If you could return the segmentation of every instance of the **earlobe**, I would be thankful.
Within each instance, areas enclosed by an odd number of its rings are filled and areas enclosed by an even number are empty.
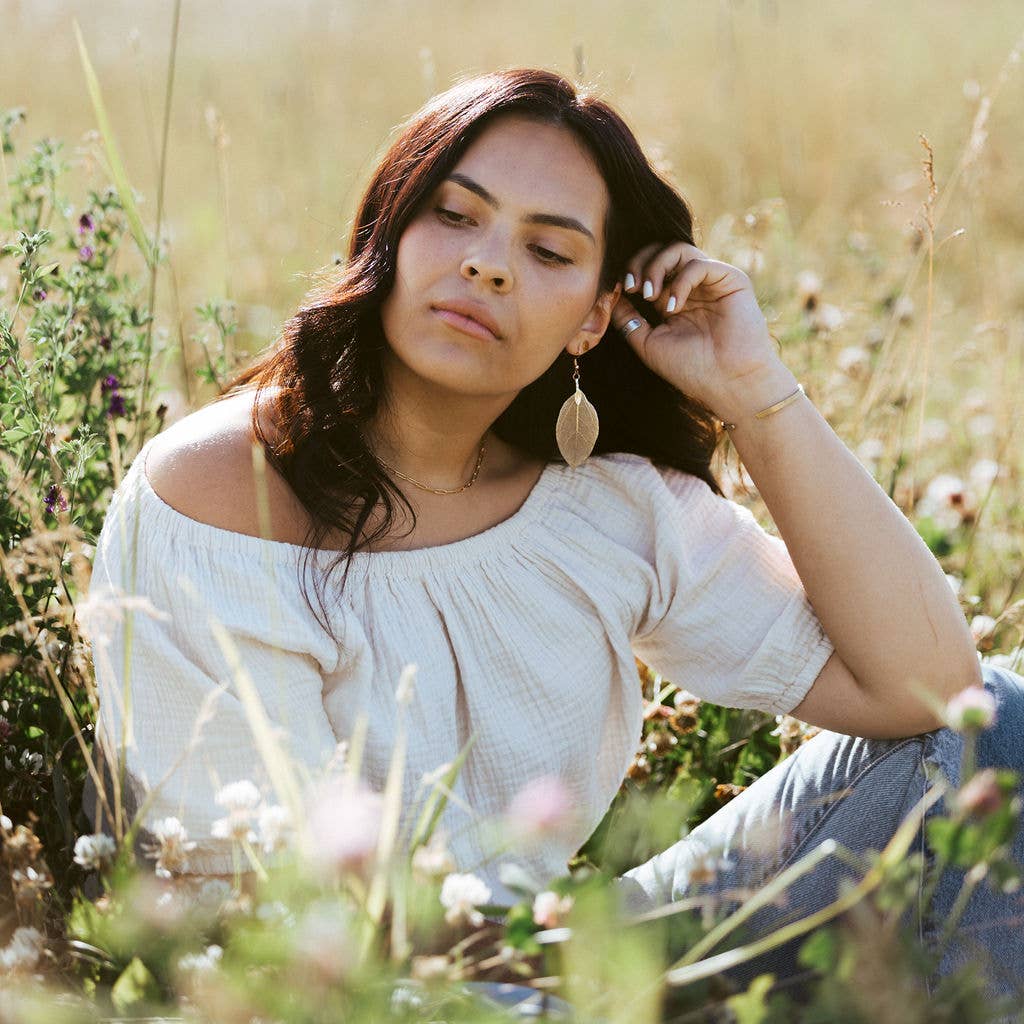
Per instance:
[[[617,283],[612,291],[605,293],[596,301],[589,320],[580,331],[589,336],[590,340],[583,340],[580,344],[580,351],[572,354],[579,355],[598,344],[611,323],[611,313],[621,294],[621,283]]]

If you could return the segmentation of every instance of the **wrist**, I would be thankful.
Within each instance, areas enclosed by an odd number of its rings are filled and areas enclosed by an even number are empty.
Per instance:
[[[778,362],[738,380],[715,402],[713,409],[714,415],[725,423],[734,424],[738,427],[751,422],[757,422],[756,414],[785,399],[799,387],[799,382],[791,371],[782,363]]]

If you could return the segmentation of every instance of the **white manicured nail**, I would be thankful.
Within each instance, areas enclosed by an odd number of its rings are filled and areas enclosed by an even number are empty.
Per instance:
[[[627,273],[625,279],[625,284],[626,290],[632,290],[636,285],[635,276],[631,273]]]
[[[673,312],[676,306],[676,298],[673,294],[670,298],[666,306],[666,312],[670,313]]]
[[[654,288],[652,282],[645,279],[643,287],[643,295],[644,299],[650,299],[654,293]]]

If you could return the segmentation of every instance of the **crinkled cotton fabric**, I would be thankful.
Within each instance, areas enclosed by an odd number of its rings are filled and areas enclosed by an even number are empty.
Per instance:
[[[240,668],[251,682],[289,754],[313,776],[321,771],[364,713],[368,724],[361,771],[368,785],[383,791],[401,716],[407,738],[400,838],[407,841],[439,771],[472,741],[441,821],[459,870],[476,872],[491,887],[494,904],[517,902],[498,877],[501,864],[510,859],[543,882],[559,874],[605,816],[641,739],[643,704],[635,657],[675,684],[713,703],[783,714],[798,706],[834,649],[810,604],[783,541],[762,528],[748,508],[715,493],[702,479],[630,452],[595,455],[577,468],[550,462],[517,512],[481,533],[448,544],[410,550],[355,553],[341,594],[342,564],[327,579],[327,615],[339,643],[317,621],[313,575],[339,558],[337,551],[316,551],[307,566],[308,605],[299,576],[306,548],[225,530],[190,518],[160,499],[144,473],[149,441],[115,490],[97,543],[87,608],[108,610],[92,617],[93,654],[100,699],[100,729],[115,750],[124,739],[129,779],[152,797],[143,824],[176,815],[197,843],[188,866],[195,874],[233,871],[230,842],[210,835],[213,823],[227,812],[213,801],[219,785],[251,778],[273,803],[274,795],[238,689]],[[569,823],[510,853],[496,828],[522,787],[543,776],[558,776],[574,801]],[[402,670],[417,665],[411,700],[400,707],[395,693]]]

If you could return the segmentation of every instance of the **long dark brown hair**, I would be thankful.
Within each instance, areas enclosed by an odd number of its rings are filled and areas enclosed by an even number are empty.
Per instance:
[[[217,401],[243,389],[256,390],[251,425],[271,465],[282,475],[311,517],[304,545],[311,555],[333,529],[340,529],[348,544],[323,578],[344,561],[343,589],[351,562],[349,556],[389,533],[395,516],[391,493],[416,517],[407,499],[363,442],[360,427],[373,418],[383,394],[382,354],[387,350],[378,310],[393,286],[398,241],[407,225],[494,115],[513,112],[571,129],[592,155],[610,193],[598,294],[610,291],[624,275],[628,259],[645,245],[681,240],[693,243],[691,212],[685,200],[652,167],[631,130],[611,106],[549,70],[527,68],[498,71],[466,79],[433,98],[405,122],[377,166],[359,207],[347,258],[327,284],[311,291],[301,307],[286,321],[278,341],[229,382]],[[710,411],[648,369],[612,324],[580,365],[587,395],[600,414],[600,433],[593,453],[633,452],[701,478],[718,494],[723,493],[709,466],[721,431]],[[553,431],[559,409],[572,390],[570,354],[564,350],[544,373],[522,389],[490,428],[499,438],[544,461],[562,461]],[[275,442],[267,438],[260,422],[261,392],[274,387],[271,417],[279,434]],[[637,308],[651,323],[660,321],[654,306],[631,294]],[[368,520],[378,503],[384,514],[377,530],[362,537]],[[316,580],[316,591],[324,612],[323,580]]]

